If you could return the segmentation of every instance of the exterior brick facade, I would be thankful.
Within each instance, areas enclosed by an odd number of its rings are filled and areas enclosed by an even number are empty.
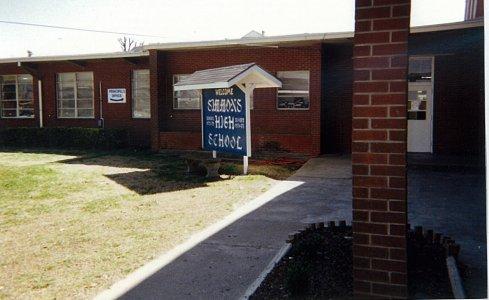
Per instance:
[[[129,131],[132,144],[136,146],[148,146],[150,139],[150,119],[138,119],[132,118],[132,110],[131,85],[132,71],[138,69],[149,69],[148,57],[143,57],[131,62],[121,59],[86,60],[83,67],[66,61],[60,62],[46,62],[38,63],[30,69],[35,69],[36,73],[33,77],[34,107],[35,119],[0,119],[0,127],[39,127],[39,109],[38,80],[42,80],[43,118],[44,127],[98,127],[98,121],[100,117],[100,84],[101,86],[102,112],[105,128],[125,128]],[[86,71],[93,72],[94,98],[94,118],[86,119],[65,119],[57,117],[56,84],[56,74],[63,72],[83,72]],[[107,88],[126,88],[127,100],[125,104],[107,104]],[[0,65],[0,75],[23,74],[29,73],[14,63]]]
[[[159,83],[167,89],[160,101],[160,145],[170,148],[201,149],[201,115],[200,110],[182,110],[173,108],[173,100],[172,75],[181,74],[190,74],[198,70],[221,67],[223,66],[255,62],[270,73],[275,74],[279,71],[293,71],[308,70],[310,74],[310,108],[306,110],[277,110],[277,94],[276,89],[257,89],[254,93],[254,107],[251,112],[252,141],[253,151],[264,147],[270,142],[278,143],[282,148],[294,152],[303,153],[314,156],[320,154],[320,142],[321,76],[321,63],[322,51],[321,44],[311,46],[268,48],[251,47],[244,49],[221,49],[166,52],[162,69],[167,76]]]
[[[407,49],[410,15],[410,0],[356,0],[356,19],[354,43],[354,77],[352,121],[353,217],[354,247],[354,291],[357,296],[400,297],[407,298],[406,230],[407,222],[406,197],[406,141],[407,122],[406,117],[408,56]]]

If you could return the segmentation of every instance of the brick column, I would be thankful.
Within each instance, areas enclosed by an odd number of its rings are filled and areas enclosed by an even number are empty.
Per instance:
[[[356,0],[355,34],[354,41],[354,78],[352,124],[353,210],[354,252],[354,291],[357,296],[407,297],[406,231],[407,223],[406,196],[406,163],[407,127],[406,114],[407,92],[407,47],[410,19],[410,0]]]
[[[159,57],[157,50],[149,50],[149,56],[150,78],[150,93],[151,115],[150,125],[151,149],[153,151],[159,151],[160,147],[159,138],[160,134],[159,121],[159,106],[160,92],[159,81],[161,69]]]

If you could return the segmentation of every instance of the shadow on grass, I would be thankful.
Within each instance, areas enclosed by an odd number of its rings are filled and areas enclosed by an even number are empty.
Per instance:
[[[210,181],[231,179],[242,174],[242,163],[226,159],[222,162],[219,172],[223,177],[215,179],[205,179],[205,169],[198,174],[188,174],[186,162],[184,158],[189,152],[170,151],[156,154],[145,150],[132,150],[128,149],[112,151],[104,151],[90,150],[86,151],[65,149],[15,149],[11,148],[5,149],[0,148],[0,151],[13,153],[15,152],[66,155],[76,156],[74,158],[62,159],[53,162],[60,164],[110,167],[120,169],[103,175],[104,176],[140,195],[148,195],[205,187]],[[250,166],[250,174],[259,175],[278,180],[286,179],[296,168],[258,164]],[[198,153],[202,156],[211,156],[211,153]]]

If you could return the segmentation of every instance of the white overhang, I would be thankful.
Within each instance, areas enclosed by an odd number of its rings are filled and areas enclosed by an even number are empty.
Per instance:
[[[14,58],[0,58],[0,63],[37,62],[77,60],[103,59],[140,57],[149,55],[148,51],[149,49],[174,51],[196,49],[211,49],[225,47],[274,47],[290,45],[300,45],[306,43],[351,43],[351,40],[354,36],[354,32],[350,31],[344,32],[316,33],[299,34],[276,36],[267,36],[254,38],[236,39],[230,39],[210,41],[163,43],[150,44],[141,47],[142,51],[102,53],[73,55],[20,57]],[[474,20],[422,26],[412,26],[409,33],[413,34],[431,32],[466,29],[485,26],[483,18]]]
[[[175,91],[223,88],[229,88],[235,85],[242,85],[240,84],[250,85],[254,88],[267,88],[280,87],[282,86],[282,82],[274,76],[263,69],[255,63],[250,63],[248,64],[236,65],[219,68],[209,69],[197,71],[173,85]]]
[[[102,53],[84,54],[70,55],[48,56],[40,56],[26,57],[8,58],[0,59],[0,63],[38,62],[59,61],[72,61],[81,60],[102,59],[125,58],[131,58],[148,56],[150,52],[146,51],[136,51],[134,52],[118,52]]]

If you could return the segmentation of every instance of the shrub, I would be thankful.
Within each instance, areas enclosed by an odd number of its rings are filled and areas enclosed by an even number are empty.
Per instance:
[[[17,147],[48,147],[59,148],[82,149],[114,149],[123,148],[128,146],[128,132],[124,129],[111,129],[89,128],[80,128],[76,127],[68,128],[63,127],[41,128],[36,128],[20,127],[18,128],[10,128],[0,129],[0,146]]]
[[[261,148],[264,150],[269,151],[281,151],[282,149],[281,144],[277,141],[267,141],[265,142],[264,142]]]

